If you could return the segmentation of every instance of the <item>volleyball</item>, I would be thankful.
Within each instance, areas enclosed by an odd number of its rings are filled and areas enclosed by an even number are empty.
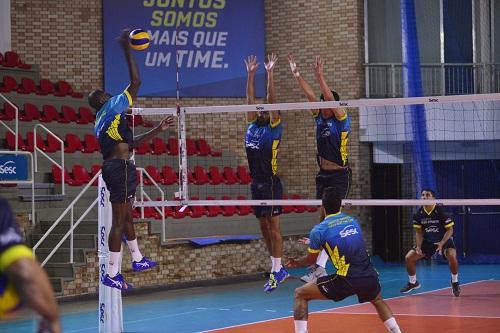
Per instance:
[[[135,49],[136,50],[143,50],[147,48],[148,48],[149,44],[150,44],[151,38],[148,32],[141,29],[135,29],[130,32],[129,37],[129,41],[131,48]]]
[[[0,318],[8,314],[13,312],[18,309],[22,306],[22,302],[18,294],[13,285],[5,276],[1,275],[0,278]]]

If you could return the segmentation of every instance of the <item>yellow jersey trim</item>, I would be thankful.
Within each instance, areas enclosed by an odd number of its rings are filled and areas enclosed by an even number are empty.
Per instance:
[[[454,222],[452,221],[447,224],[445,224],[445,228],[447,229],[453,226],[454,226]]]
[[[128,91],[127,89],[129,88],[127,87],[128,88],[124,91],[124,95],[125,94],[127,98],[129,103],[129,107],[133,106],[133,101],[132,97]]]
[[[271,128],[275,128],[277,126],[281,123],[281,119],[279,116],[278,119],[274,124],[272,121],[272,119],[270,119],[270,124]]]
[[[413,224],[413,228],[417,229],[421,229],[423,227],[421,225]]]
[[[271,164],[273,176],[277,174],[278,167],[277,162],[278,164],[277,156],[278,158],[278,149],[280,142],[280,140],[273,140],[272,149],[272,157]]]
[[[313,254],[320,253],[322,250],[321,249],[317,250],[309,248],[308,247],[308,252],[311,253],[315,253]]]
[[[342,134],[341,135],[340,152],[342,161],[344,166],[346,165],[348,157],[347,146],[349,138],[348,139],[349,132],[344,131],[340,133]]]
[[[430,211],[428,211],[424,208],[426,207],[423,207],[424,212],[428,215],[430,215],[434,210],[436,206],[437,205],[433,205]]]
[[[342,110],[344,111],[344,116],[343,116],[339,118],[335,117],[338,119],[336,120],[342,121],[346,119],[347,119],[348,115],[346,110]]]
[[[327,215],[325,218],[325,219],[333,216],[336,216],[342,213],[341,212],[340,210],[339,212]]]
[[[340,254],[337,246],[335,246],[333,250],[331,248],[327,242],[325,245],[327,249],[327,251],[334,265],[337,270],[337,275],[346,277],[350,266],[350,263],[346,263],[345,256],[341,256]]]
[[[118,141],[123,141],[123,139],[118,130],[118,129],[120,122],[121,115],[119,114],[118,113],[115,117],[115,118],[110,124],[106,132],[113,140]]]
[[[19,259],[23,258],[27,258],[34,259],[32,251],[24,244],[14,245],[14,246],[10,247],[6,250],[0,256],[0,271],[4,271],[6,268]]]

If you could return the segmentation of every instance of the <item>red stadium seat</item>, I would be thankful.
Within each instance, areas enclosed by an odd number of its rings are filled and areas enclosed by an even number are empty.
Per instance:
[[[6,92],[17,91],[18,87],[18,85],[16,79],[13,77],[8,75],[4,75],[2,80],[2,84],[0,87],[0,92]]]
[[[3,111],[4,112],[0,112],[0,120],[11,121],[9,120],[14,120],[16,116],[15,112],[15,108],[11,105],[8,103],[6,102],[2,105],[4,106]]]
[[[162,184],[165,185],[171,185],[177,183],[178,183],[178,178],[174,170],[170,166],[166,165],[165,165],[162,170],[163,178]]]
[[[74,134],[70,133],[68,133],[67,135],[66,133],[66,138],[65,142],[66,144],[65,153],[73,153],[77,151],[83,151],[84,149],[83,145],[79,138],[79,137]]]
[[[249,215],[249,214],[253,213],[253,210],[251,206],[237,206],[238,210],[238,215],[243,216]],[[247,200],[246,196],[241,195],[236,198],[239,200]]]
[[[209,183],[212,185],[216,185],[220,184],[224,182],[224,179],[219,170],[216,166],[210,166],[209,169]]]
[[[46,79],[40,79],[38,92],[35,92],[39,95],[44,95],[53,94],[54,92],[54,87],[51,81]]]
[[[152,139],[152,146],[151,153],[154,155],[159,155],[163,154],[167,152],[167,148],[165,142],[160,138],[157,137]]]
[[[212,151],[205,139],[199,139],[196,141],[196,145],[198,150],[198,155],[202,156],[206,156],[210,155],[214,157],[220,157],[221,155],[221,153]]]
[[[135,150],[136,154],[143,155],[149,153],[151,149],[150,143],[148,142],[143,142],[143,143],[136,147]]]
[[[199,218],[205,215],[205,208],[202,206],[196,206],[194,205],[189,207],[190,209],[190,217],[195,218]],[[189,199],[193,200],[199,200],[199,198],[195,196],[194,196]]]
[[[291,205],[284,205],[283,204],[282,209],[283,214],[287,214],[295,212],[295,206]],[[289,199],[287,195],[285,193],[282,198],[283,200],[287,200]]]
[[[101,165],[92,165],[91,170],[91,177],[93,178],[101,169]],[[95,186],[99,185],[98,184],[98,179],[96,179],[93,183],[92,185]]]
[[[238,214],[238,209],[236,206],[232,205],[230,206],[221,206],[223,216],[232,216]],[[228,196],[224,196],[223,195],[222,200],[230,200],[232,199]]]
[[[84,146],[82,152],[85,153],[89,153],[98,152],[100,149],[98,141],[96,137],[92,134],[85,134],[84,139]]]
[[[4,64],[4,57],[2,53],[0,51],[0,66],[3,66]]]
[[[143,122],[142,116],[138,115],[133,116],[129,115],[127,115],[127,120],[130,127],[134,126],[136,127],[142,124]]]
[[[206,206],[206,210],[205,215],[208,217],[214,217],[222,214],[222,210],[220,206],[215,206],[209,205],[211,206]],[[211,196],[207,196],[206,200],[215,200],[215,197]]]
[[[194,140],[187,138],[186,141],[186,147],[187,155],[190,156],[197,154],[198,152],[196,145]]]
[[[47,146],[50,150],[51,151],[55,152],[56,151],[60,151],[61,149],[61,144],[51,133],[47,133]]]
[[[15,150],[15,136],[12,132],[8,131],[6,133],[6,140],[8,149],[13,150]],[[22,137],[18,134],[18,149],[21,150],[25,151],[29,149],[28,148],[25,143]]]
[[[72,89],[70,84],[68,82],[61,80],[54,85],[55,90],[54,95],[54,96],[63,97],[71,94]]]
[[[74,164],[72,170],[73,178],[78,182],[83,185],[87,185],[90,181],[90,177],[88,171],[82,165],[76,164]]]
[[[54,183],[59,184],[61,184],[62,180],[62,176],[61,169],[55,165],[52,165],[52,175]],[[82,184],[74,180],[71,176],[67,170],[64,172],[65,178],[64,182],[69,185],[72,186],[78,186]]]
[[[61,108],[62,117],[57,121],[60,123],[65,123],[76,122],[78,121],[78,117],[73,107],[64,105]]]
[[[237,173],[236,171],[237,176],[239,179],[240,184],[247,184],[251,183],[251,177],[245,166],[238,166],[237,169]]]
[[[20,84],[18,89],[17,92],[21,94],[27,94],[36,93],[37,89],[35,82],[30,78],[27,78],[25,77],[21,79],[21,84]]]
[[[146,171],[157,184],[162,184],[163,182],[163,178],[161,174],[156,167],[152,166],[153,165],[149,165],[145,167],[145,169]],[[148,185],[152,184],[152,183],[148,177],[146,176],[144,176],[144,183]]]
[[[93,123],[94,121],[94,115],[89,108],[85,107],[79,107],[78,112],[78,118],[77,123],[80,124],[84,124]]]
[[[307,210],[306,206],[302,205],[299,205],[295,206],[295,212],[298,213],[303,213]],[[301,199],[301,197],[297,194],[293,194],[295,195],[292,195],[292,199],[298,200],[296,199]]]
[[[45,152],[55,152],[55,150],[52,150],[50,147],[46,146],[44,140],[40,134],[37,134],[36,137],[37,142],[36,143],[37,147],[41,150]],[[28,132],[27,135],[27,139],[28,151],[29,151],[33,152],[35,143],[34,140],[34,133],[32,132]]]
[[[202,185],[206,184],[210,181],[208,176],[205,171],[203,167],[199,166],[195,166],[194,169],[194,176],[193,183],[197,185]]]
[[[39,111],[37,106],[33,104],[29,103],[25,103],[23,108],[24,110],[23,114],[19,115],[19,120],[24,121],[40,120],[41,116],[40,111]]]
[[[169,137],[168,142],[168,147],[169,155],[177,156],[179,153],[179,149],[178,140],[177,138]]]
[[[231,167],[227,167],[227,166],[223,168],[223,174],[225,181],[226,184],[230,185],[234,184],[238,182],[238,179],[235,174],[233,169]]]
[[[52,105],[43,105],[42,110],[42,114],[40,118],[41,123],[42,122],[46,122],[59,121],[60,117],[60,115],[56,108]]]
[[[15,52],[11,51],[7,51],[4,56],[4,61],[3,66],[8,67],[17,67],[20,60],[20,59],[19,55]]]

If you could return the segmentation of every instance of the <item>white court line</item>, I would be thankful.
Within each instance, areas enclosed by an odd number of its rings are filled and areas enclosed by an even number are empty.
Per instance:
[[[403,316],[426,317],[442,317],[465,318],[469,318],[492,319],[500,319],[500,316],[489,316],[467,315],[457,315],[435,314],[422,314],[400,313],[393,313],[394,316]],[[352,315],[377,315],[377,313],[375,312],[318,312],[315,314],[331,314]]]
[[[282,317],[254,322],[242,324],[228,326],[215,329],[207,330],[199,332],[203,333],[214,332],[220,330],[233,328],[246,326],[256,324],[268,322],[282,319],[291,318],[294,316],[285,316],[287,317]],[[441,288],[437,289],[409,295],[405,295],[388,298],[383,299],[385,300],[390,300],[419,295],[426,294],[447,289],[451,287],[447,287],[445,288]],[[360,306],[360,304],[351,304],[353,305],[348,305],[324,310],[311,312],[310,314],[316,313],[320,313],[334,310],[339,309],[349,308],[355,306]],[[461,286],[490,281],[494,281],[494,279],[489,279],[487,280],[482,280],[461,284]],[[329,312],[332,313],[338,314],[335,312]]]

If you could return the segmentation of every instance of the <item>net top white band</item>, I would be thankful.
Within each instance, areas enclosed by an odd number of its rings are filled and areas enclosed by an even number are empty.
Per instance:
[[[489,94],[463,95],[437,96],[416,97],[406,98],[368,99],[337,101],[289,103],[265,104],[243,105],[208,106],[188,107],[181,107],[186,114],[199,114],[229,112],[233,113],[237,112],[287,110],[300,110],[315,109],[336,108],[349,107],[347,108],[360,107],[395,106],[422,104],[433,104],[473,102],[500,101],[500,93],[493,93]],[[164,115],[168,114],[173,115],[177,115],[177,108],[133,108],[131,112],[135,115]]]
[[[134,206],[141,207],[181,206],[269,206],[273,205],[278,206],[289,206],[294,205],[317,206],[321,205],[321,200],[308,200],[296,199],[294,200],[196,200],[178,201],[174,200],[156,201],[136,201]],[[411,206],[434,205],[432,204],[447,206],[493,206],[500,205],[500,199],[437,199],[433,200],[421,199],[403,199],[399,200],[389,199],[345,199],[341,201],[343,206]]]

